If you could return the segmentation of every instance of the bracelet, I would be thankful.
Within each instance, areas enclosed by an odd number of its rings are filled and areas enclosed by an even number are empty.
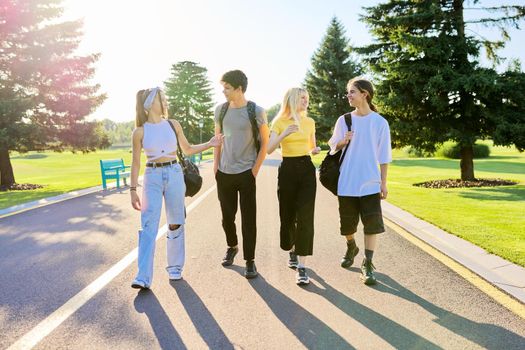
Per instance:
[[[130,185],[130,191],[136,191],[137,189],[137,187],[135,186],[131,187]]]

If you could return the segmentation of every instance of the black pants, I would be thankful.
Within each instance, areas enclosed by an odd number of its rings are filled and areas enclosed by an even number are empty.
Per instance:
[[[316,189],[316,181],[315,168],[309,156],[301,157],[284,157],[282,163],[279,168],[278,179],[278,195],[281,226],[280,229],[280,247],[284,250],[289,250],[294,246],[295,253],[301,256],[312,255],[313,251],[314,227],[314,213]]]
[[[240,196],[240,204],[243,242],[243,252],[245,260],[251,260],[255,258],[256,235],[256,184],[255,179],[250,168],[250,170],[237,174],[227,174],[217,171],[216,176],[218,196],[220,202],[222,214],[222,225],[226,235],[227,245],[231,247],[238,245],[238,240],[236,232],[235,218],[238,206],[238,200]]]

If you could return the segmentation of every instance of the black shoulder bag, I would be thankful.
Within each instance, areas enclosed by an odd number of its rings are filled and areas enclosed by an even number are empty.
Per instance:
[[[180,146],[178,137],[174,126],[171,121],[168,120],[168,122],[175,133],[177,140],[177,152],[178,160],[180,164],[183,171],[186,188],[185,196],[193,197],[201,189],[203,181],[198,168],[196,165],[183,155]]]
[[[319,174],[319,178],[322,185],[335,195],[337,196],[338,183],[340,172],[340,168],[349,145],[343,148],[345,149],[339,151],[332,155],[328,152],[325,157],[320,166]],[[351,113],[346,113],[344,116],[346,124],[349,132],[351,129],[352,121],[351,117]]]

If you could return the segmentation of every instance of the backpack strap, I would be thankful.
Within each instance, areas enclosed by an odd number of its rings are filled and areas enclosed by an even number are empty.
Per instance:
[[[351,132],[352,120],[352,116],[350,112],[349,113],[345,113],[344,116],[345,122],[349,132],[350,130]],[[347,144],[347,145],[345,148],[339,161],[339,165],[341,165],[344,159],[346,152],[349,147],[349,144]]]
[[[248,101],[247,106],[248,115],[251,123],[254,142],[257,153],[259,153],[260,149],[259,130],[257,123],[256,116],[256,104],[252,101]]]
[[[219,115],[219,124],[221,129],[221,133],[224,133],[223,128],[223,121],[229,107],[229,102],[225,102],[221,107],[221,109]]]
[[[256,104],[251,101],[247,101],[247,110],[252,129],[253,139],[254,137],[254,142],[257,153],[259,153],[260,149],[259,131],[256,118]],[[225,102],[221,107],[219,115],[219,124],[221,129],[221,133],[224,133],[223,128],[223,121],[228,110],[229,106],[229,102]]]

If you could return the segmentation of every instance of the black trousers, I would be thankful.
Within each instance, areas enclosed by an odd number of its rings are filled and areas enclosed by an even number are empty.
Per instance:
[[[314,227],[314,213],[316,190],[316,170],[309,156],[301,157],[283,157],[283,161],[279,167],[278,178],[278,190],[279,208],[281,225],[280,230],[280,247],[284,250],[289,250],[294,246],[295,253],[301,256],[312,255],[313,251]]]
[[[256,184],[255,179],[250,168],[250,170],[237,174],[227,174],[217,171],[216,176],[218,196],[220,202],[222,214],[222,225],[226,235],[227,245],[231,247],[238,245],[238,240],[236,232],[235,217],[237,212],[239,199],[240,196],[240,203],[244,260],[252,260],[255,258],[256,236]]]

